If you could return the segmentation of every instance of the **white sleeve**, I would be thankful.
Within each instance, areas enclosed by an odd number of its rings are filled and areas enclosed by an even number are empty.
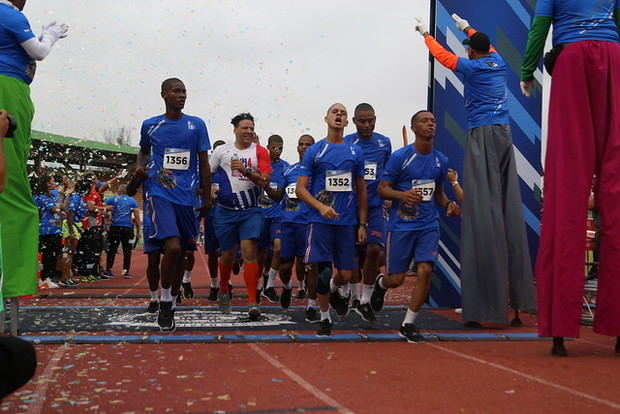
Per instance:
[[[47,36],[43,36],[41,40],[35,37],[21,43],[21,45],[28,55],[32,58],[36,60],[42,60],[50,54],[51,50],[54,43],[51,38]]]
[[[218,151],[219,146],[213,152],[209,158],[209,164],[211,173],[215,173],[218,169],[220,165],[221,155],[221,151]]]

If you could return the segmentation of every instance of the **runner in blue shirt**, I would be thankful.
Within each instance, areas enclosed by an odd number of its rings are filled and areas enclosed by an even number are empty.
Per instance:
[[[364,157],[364,178],[366,182],[368,195],[368,217],[367,240],[366,245],[357,245],[360,265],[363,269],[363,281],[362,292],[360,301],[359,283],[361,278],[359,269],[354,269],[353,278],[350,285],[352,302],[351,309],[357,313],[367,322],[372,322],[376,320],[369,302],[381,263],[381,254],[384,246],[385,228],[384,202],[377,194],[380,178],[392,151],[390,139],[374,131],[376,120],[374,108],[369,103],[361,103],[355,108],[353,120],[358,132],[346,136],[345,141],[358,145],[362,149]]]
[[[187,95],[184,83],[175,77],[162,81],[161,94],[166,106],[166,113],[146,120],[143,124],[141,130],[140,152],[138,158],[136,175],[146,176],[145,189],[148,203],[152,212],[153,229],[148,238],[164,241],[165,247],[164,259],[161,265],[161,283],[162,289],[158,320],[158,324],[162,332],[170,332],[175,330],[173,307],[177,296],[180,292],[184,252],[195,244],[198,229],[194,209],[194,202],[197,186],[201,185],[204,195],[203,216],[210,207],[211,178],[207,155],[210,145],[207,129],[203,119],[182,113]]]
[[[275,199],[271,199],[275,192],[279,189],[278,184],[281,180],[284,170],[290,166],[288,162],[280,158],[283,148],[284,141],[280,135],[273,135],[268,138],[267,148],[269,152],[272,170],[270,185],[265,188],[265,192],[261,200],[260,206],[265,209],[265,223],[259,244],[259,253],[260,271],[269,267],[265,288],[261,291],[261,296],[273,303],[279,302],[279,298],[275,290],[275,283],[280,268],[281,246],[281,220],[284,202],[281,197]]]
[[[40,287],[50,286],[50,282],[58,283],[59,278],[56,273],[56,264],[62,250],[61,211],[58,200],[58,196],[52,193],[54,184],[53,180],[49,175],[44,173],[38,177],[34,191],[33,199],[39,211],[39,252],[42,256],[42,264],[41,279],[39,282]],[[68,282],[71,285],[75,282]]]
[[[349,304],[339,295],[338,288],[350,281],[355,264],[355,243],[364,243],[366,239],[367,213],[367,201],[366,184],[364,180],[364,162],[362,150],[356,145],[344,141],[344,129],[348,124],[348,116],[346,108],[340,102],[330,106],[325,117],[328,129],[327,137],[315,144],[307,150],[302,161],[296,187],[296,196],[310,206],[309,215],[308,246],[304,261],[312,265],[312,271],[317,277],[317,296],[321,313],[321,320],[317,336],[331,336],[332,321],[329,311],[330,304],[340,315],[346,315]],[[339,271],[332,280],[332,263]]]
[[[132,198],[127,195],[127,184],[121,184],[118,189],[118,195],[112,197],[105,201],[108,210],[112,210],[112,222],[108,234],[108,247],[105,274],[110,277],[114,276],[111,270],[114,264],[116,254],[119,244],[122,244],[123,254],[123,266],[122,275],[129,280],[132,276],[129,272],[131,262],[132,248],[129,240],[134,238],[134,221],[135,223],[135,237],[139,239],[140,229],[140,219],[138,203]]]
[[[305,152],[316,142],[311,135],[303,134],[298,141],[297,150],[299,157],[299,162],[288,167],[284,172],[282,178],[281,189],[284,199],[284,210],[282,214],[282,226],[280,278],[284,286],[280,298],[280,305],[285,309],[290,307],[292,289],[291,278],[293,263],[296,263],[295,272],[302,291],[306,274],[303,257],[307,248],[308,210],[307,204],[297,198],[296,191],[296,186]],[[320,322],[316,304],[316,279],[311,282],[307,283],[309,300],[306,310],[306,322]],[[299,292],[297,298],[304,299],[306,294],[300,295]]]
[[[412,259],[416,264],[417,281],[411,297],[411,301],[399,333],[403,337],[410,343],[424,341],[424,337],[420,334],[415,326],[415,319],[419,310],[427,298],[434,264],[438,255],[439,241],[439,218],[436,205],[447,208],[447,216],[460,215],[460,207],[445,195],[443,187],[448,167],[448,160],[446,156],[433,148],[433,139],[435,131],[435,117],[430,111],[422,110],[413,115],[411,122],[411,128],[415,135],[415,142],[394,152],[389,160],[380,183],[378,193],[384,199],[392,200],[386,246],[387,276],[377,278],[371,300],[374,309],[382,309],[385,294],[388,288],[395,288],[401,286]]]

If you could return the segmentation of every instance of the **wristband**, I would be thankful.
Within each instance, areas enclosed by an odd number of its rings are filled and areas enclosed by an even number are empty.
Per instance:
[[[454,186],[459,185],[458,179],[456,182],[455,180],[452,184],[452,187],[456,187]]]

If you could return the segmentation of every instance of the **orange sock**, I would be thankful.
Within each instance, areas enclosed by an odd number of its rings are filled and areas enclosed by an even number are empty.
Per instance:
[[[229,283],[231,275],[232,269],[232,264],[227,265],[220,262],[219,264],[220,280],[220,291],[223,293],[228,293],[229,291]]]
[[[246,287],[248,294],[248,303],[257,303],[257,287],[259,275],[259,267],[257,263],[244,263],[243,267],[244,279]]]

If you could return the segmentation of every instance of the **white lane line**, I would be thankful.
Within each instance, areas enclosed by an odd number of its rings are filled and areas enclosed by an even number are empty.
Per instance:
[[[521,372],[503,365],[488,361],[446,348],[440,345],[429,343],[427,345],[451,354],[501,370],[527,379],[556,389],[563,392],[590,400],[615,409],[620,409],[620,404],[591,395],[575,389],[563,386],[536,376]]]
[[[52,372],[61,360],[63,355],[69,346],[65,344],[59,347],[52,356],[44,370],[43,374],[39,377],[39,381],[34,393],[38,396],[36,402],[29,407],[28,414],[37,414],[41,412],[46,399],[44,398],[50,383],[53,375]]]
[[[339,413],[348,414],[352,414],[353,412],[340,403],[321,391],[321,390],[309,383],[300,376],[271,356],[255,344],[251,343],[246,344],[260,356],[295,382],[311,394],[326,404],[337,409]]]

